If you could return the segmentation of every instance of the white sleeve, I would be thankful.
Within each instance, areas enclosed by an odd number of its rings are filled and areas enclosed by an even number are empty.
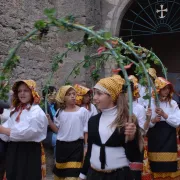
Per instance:
[[[10,136],[10,140],[13,141],[30,141],[39,142],[45,139],[47,134],[47,130],[48,120],[45,114],[42,110],[40,110],[36,112],[37,111],[31,112],[37,114],[34,116],[32,116],[32,118],[26,121],[26,120],[21,121],[13,126],[11,129]]]
[[[54,117],[54,123],[58,129],[59,127],[60,129],[60,116],[61,110],[59,108],[56,112],[55,116]]]
[[[144,130],[144,126],[146,119],[146,113],[145,109],[141,106],[139,109],[139,113],[137,119],[138,119],[138,123],[140,127],[140,128]]]
[[[177,103],[176,103],[174,100],[172,105],[173,111],[171,113],[167,113],[168,117],[166,120],[167,123],[171,126],[176,128],[177,127],[180,125],[180,110]]]
[[[152,98],[151,105],[152,113],[151,120],[155,118],[157,115],[155,111],[156,107],[154,98],[153,100]],[[156,123],[153,123],[150,121],[149,127],[151,128],[155,126]]]
[[[84,111],[83,115],[84,113],[83,118],[83,128],[84,132],[88,132],[88,122],[90,117],[88,116],[90,116],[88,110],[87,111],[84,107]]]
[[[0,139],[6,142],[9,141],[9,136],[8,136],[4,134],[0,134]],[[9,128],[8,123],[9,118],[5,123],[2,124],[3,127],[8,128]]]
[[[79,178],[83,179],[84,180],[85,180],[87,176],[83,175],[85,174],[80,173]]]
[[[1,122],[3,123],[7,121],[10,116],[10,110],[8,109],[4,109],[4,111],[2,115],[1,116]]]

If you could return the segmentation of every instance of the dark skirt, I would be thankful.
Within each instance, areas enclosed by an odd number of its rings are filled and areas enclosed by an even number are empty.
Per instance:
[[[41,168],[41,145],[40,143],[30,142],[9,142],[8,145],[7,153],[6,158],[6,176],[8,180],[40,180],[42,179]]]
[[[87,180],[134,180],[131,170],[130,171],[129,167],[124,167],[126,168],[117,169],[119,170],[110,173],[106,173],[95,171],[94,169],[90,168],[87,175]]]
[[[177,156],[177,139],[176,128],[173,127],[168,124],[164,121],[160,121],[162,122],[156,123],[156,125],[154,127],[149,129],[148,134],[148,156],[150,164],[151,171],[154,172],[176,172],[178,167]]]
[[[56,164],[53,170],[53,173],[58,177],[79,177],[80,171],[82,167],[83,157],[83,140],[79,140],[71,142],[66,142],[57,140],[56,145]]]
[[[0,180],[3,180],[3,178],[5,171],[5,164],[6,160],[5,162],[6,156],[7,143],[3,142],[5,141],[0,140]]]

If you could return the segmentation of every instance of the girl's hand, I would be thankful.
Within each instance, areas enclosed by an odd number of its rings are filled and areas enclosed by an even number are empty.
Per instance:
[[[48,120],[48,121],[50,125],[53,121],[52,122],[51,118],[49,114],[46,114],[46,116]]]
[[[150,108],[148,108],[146,112],[146,116],[150,119],[151,119],[152,113],[152,109]]]
[[[155,112],[160,116],[161,116],[165,119],[169,118],[168,117],[168,115],[160,108],[156,108]]]
[[[164,115],[164,111],[160,108],[156,108],[155,112],[160,116],[163,116]]]
[[[158,115],[153,119],[151,121],[153,124],[159,122],[160,122],[161,118],[162,117]]]
[[[125,128],[125,135],[127,136],[128,140],[128,141],[132,141],[134,139],[136,131],[136,125],[133,123],[126,123]]]

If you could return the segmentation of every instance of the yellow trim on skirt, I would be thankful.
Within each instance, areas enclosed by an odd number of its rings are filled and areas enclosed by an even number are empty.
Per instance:
[[[56,162],[56,168],[59,169],[63,169],[76,168],[81,168],[82,166],[82,162],[73,162],[59,163]]]
[[[179,180],[180,178],[180,171],[176,171],[178,172],[172,172],[162,173],[164,172],[160,173],[161,172],[156,173],[152,173],[154,179],[158,179],[161,178],[170,180],[171,179],[176,179],[174,180],[178,179]]]
[[[177,161],[177,153],[163,153],[165,152],[161,153],[150,153],[149,151],[148,156],[148,157],[150,161],[159,162],[170,162]]]

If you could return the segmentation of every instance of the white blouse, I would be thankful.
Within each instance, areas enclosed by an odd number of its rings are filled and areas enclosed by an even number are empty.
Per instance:
[[[105,169],[108,170],[115,169],[127,166],[129,166],[129,162],[127,158],[126,159],[125,149],[122,147],[105,147],[106,157],[106,162]],[[114,108],[103,110],[102,109],[102,114],[100,118],[99,127],[99,132],[102,144],[105,144],[107,140],[108,140],[115,130],[115,128],[113,127],[111,127],[112,122],[114,121],[117,116],[117,107],[112,107]],[[93,144],[92,147],[90,162],[93,167],[99,169],[101,169],[101,163],[99,159],[100,153],[100,147],[97,145]]]
[[[177,103],[175,102],[177,101],[171,100],[170,105],[169,102],[160,102],[160,108],[169,116],[167,117],[169,118],[165,119],[162,117],[161,116],[161,121],[165,121],[171,126],[176,128],[177,127],[180,125],[180,110]],[[152,101],[152,117],[151,119],[155,118],[157,115],[155,111],[156,107],[154,98]],[[150,127],[152,127],[157,123],[150,123]]]
[[[133,112],[136,117],[137,118],[139,127],[144,130],[144,125],[146,121],[146,113],[145,109],[142,105],[135,101],[133,103]]]
[[[3,114],[0,114],[0,118],[1,124],[2,124],[8,120],[9,119],[11,110],[9,109],[4,109],[4,110]]]
[[[142,105],[145,109],[147,109],[149,104],[149,100],[147,99],[142,98],[147,95],[145,94],[149,93],[147,92],[149,91],[147,87],[146,89],[146,87],[141,85],[142,84],[138,84],[139,91],[140,97],[138,99],[138,103]],[[151,87],[151,91],[152,93],[152,89]]]
[[[45,114],[39,105],[31,105],[33,106],[29,109],[31,110],[23,110],[20,116],[20,118],[19,122],[16,122],[16,117],[18,116],[19,112],[15,112],[2,126],[11,129],[10,136],[4,135],[5,134],[0,134],[0,138],[4,141],[25,142],[39,142],[43,141],[46,137],[47,133],[48,120]]]
[[[60,111],[58,117],[54,119],[54,122],[58,129],[59,129],[57,135],[57,140],[69,142],[78,140],[79,139],[84,139],[84,132],[87,132],[88,130],[88,125],[89,115],[88,110],[83,107],[81,107],[78,111],[74,112],[70,112]]]

